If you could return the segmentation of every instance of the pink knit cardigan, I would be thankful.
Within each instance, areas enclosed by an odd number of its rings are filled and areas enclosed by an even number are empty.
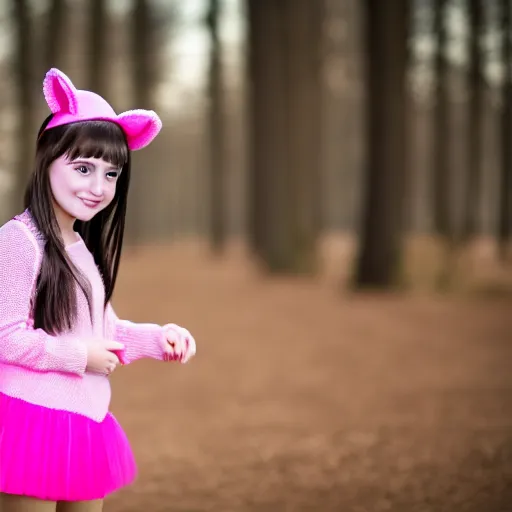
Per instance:
[[[87,355],[86,340],[94,337],[119,341],[125,345],[122,360],[126,364],[141,358],[163,359],[164,327],[153,324],[140,324],[118,319],[109,303],[104,309],[104,286],[93,257],[81,239],[65,249],[74,263],[90,281],[92,287],[93,309],[92,321],[85,296],[77,286],[78,318],[73,330],[62,335],[52,336],[40,329],[34,329],[31,308],[45,244],[28,211],[21,214],[0,227],[0,392],[40,406],[82,414],[96,421],[102,421],[108,412],[111,396],[111,390],[108,377],[86,371]]]

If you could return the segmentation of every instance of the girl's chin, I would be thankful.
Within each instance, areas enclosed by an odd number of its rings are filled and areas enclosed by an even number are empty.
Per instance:
[[[95,215],[97,215],[101,210],[102,212],[103,208],[98,208],[96,209],[92,209],[88,211],[82,211],[84,210],[74,212],[74,216],[76,220],[78,220],[82,222],[87,222],[93,219]]]
[[[92,214],[88,215],[79,215],[75,216],[75,220],[82,222],[89,222],[95,215],[96,214]]]

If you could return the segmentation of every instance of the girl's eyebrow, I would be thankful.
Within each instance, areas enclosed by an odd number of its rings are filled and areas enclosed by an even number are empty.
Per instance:
[[[71,160],[71,162],[69,163],[74,164],[81,163],[89,165],[93,167],[96,167],[94,163],[88,160],[84,159],[77,158],[79,159]]]

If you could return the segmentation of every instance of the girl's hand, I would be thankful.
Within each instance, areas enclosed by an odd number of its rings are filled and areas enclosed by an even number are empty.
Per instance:
[[[178,361],[182,363],[185,363],[196,354],[196,344],[194,339],[188,330],[175,324],[168,324],[164,326],[165,340],[163,349],[164,351],[164,361]]]
[[[87,365],[86,370],[92,372],[107,375],[112,373],[120,362],[118,357],[113,351],[119,351],[124,349],[124,345],[118,342],[99,339],[95,339],[87,343]]]

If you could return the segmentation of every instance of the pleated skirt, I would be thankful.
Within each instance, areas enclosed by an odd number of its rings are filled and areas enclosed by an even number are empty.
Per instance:
[[[0,492],[53,501],[77,501],[102,499],[111,493],[133,482],[136,476],[135,460],[127,438],[114,416],[110,412],[101,423],[78,414],[41,407],[0,393]]]

